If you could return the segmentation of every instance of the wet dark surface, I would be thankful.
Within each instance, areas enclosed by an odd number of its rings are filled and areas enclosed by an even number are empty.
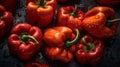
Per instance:
[[[119,25],[118,30],[116,34],[113,38],[107,39],[104,40],[105,44],[105,48],[104,53],[100,62],[97,67],[120,67],[120,27]],[[21,61],[15,56],[10,53],[7,45],[7,39],[9,35],[5,35],[7,36],[2,39],[0,39],[0,67],[23,67],[23,66],[25,62]],[[65,64],[62,63],[58,61],[52,61],[46,58],[44,55],[42,47],[41,46],[41,50],[30,60],[38,60],[46,63],[50,65],[50,67],[91,67],[88,65],[83,65],[79,63],[74,59],[69,63]],[[26,22],[25,6],[24,2],[22,1],[24,0],[19,0],[17,4],[16,11],[16,13],[14,13],[14,24],[16,24],[22,21],[22,22]],[[69,3],[63,4],[57,3],[60,5],[58,6],[63,6],[65,5],[77,3],[81,9],[85,12],[95,6],[99,4],[96,3],[92,0],[78,0],[74,2],[74,0]],[[120,17],[120,5],[115,5],[117,6],[112,6],[113,10],[114,8],[116,12],[116,16],[119,17]]]

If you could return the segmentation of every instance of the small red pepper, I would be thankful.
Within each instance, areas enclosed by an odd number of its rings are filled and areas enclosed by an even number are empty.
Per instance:
[[[72,6],[61,7],[58,12],[57,19],[57,26],[66,26],[72,29],[73,30],[76,28],[78,28],[80,32],[82,29],[82,21],[84,18],[84,14],[81,10],[77,8],[77,5],[74,6],[76,7]]]
[[[14,12],[16,8],[17,0],[0,0],[0,4],[4,6],[7,11]]]
[[[76,57],[77,61],[81,63],[82,64],[90,64],[94,66],[100,62],[101,57],[103,54],[104,49],[104,45],[103,41],[92,37],[90,35],[87,35],[83,36],[79,42],[76,47]]]
[[[15,25],[12,30],[11,33],[11,34],[8,39],[8,46],[11,52],[12,53],[18,56],[20,59],[21,60],[25,61],[29,59],[39,51],[40,47],[42,42],[41,43],[42,39],[42,33],[40,29],[37,27],[29,25],[31,24],[20,23],[16,25]]]
[[[42,62],[38,61],[31,61],[27,62],[24,66],[25,67],[50,67],[48,65]]]
[[[5,9],[1,4],[0,7],[0,30],[1,30],[0,34],[0,38],[1,38],[9,31],[10,31],[11,28],[13,24],[13,17],[11,13],[5,10]]]
[[[83,21],[83,25],[84,29],[88,31],[88,32],[94,36],[98,37],[99,38],[109,38],[115,35],[116,31],[118,27],[118,23],[115,21],[119,21],[120,19],[115,19],[115,12],[112,8],[108,7],[107,7],[97,6],[99,7],[95,7],[88,11],[85,15],[85,17]]]
[[[77,41],[79,37],[79,33],[78,29],[75,30],[77,34],[75,38],[73,40],[74,34],[73,32],[70,28],[62,26],[60,27],[55,27],[46,29],[46,30],[43,37],[44,42],[47,44],[45,48],[45,53],[48,58],[52,60],[58,60],[63,62],[66,63],[71,61],[73,57],[71,50],[69,49],[75,42],[76,44],[76,40]],[[68,41],[72,39],[73,39],[72,41]]]
[[[120,4],[120,0],[96,0],[99,4],[107,6],[117,5]]]
[[[52,22],[56,7],[57,7],[57,3],[56,0],[38,0],[35,2],[29,2],[26,8],[27,18],[27,20],[30,24],[34,25],[38,25],[39,27],[43,28],[47,26],[49,25],[47,24],[50,24]]]

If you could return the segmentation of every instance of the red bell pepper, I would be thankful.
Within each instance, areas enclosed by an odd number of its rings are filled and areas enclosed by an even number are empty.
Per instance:
[[[38,61],[29,61],[31,62],[27,62],[24,66],[25,67],[50,67],[48,65],[42,62]]]
[[[99,63],[101,58],[103,54],[104,49],[104,45],[103,41],[92,37],[93,36],[87,35],[86,35],[82,37],[76,47],[76,57],[77,61],[81,63],[82,64],[90,64],[94,66]]]
[[[14,12],[16,8],[17,0],[0,0],[0,4],[4,6],[7,11]]]
[[[99,4],[107,6],[117,5],[120,4],[120,0],[96,0]]]
[[[21,60],[25,61],[31,58],[39,51],[42,41],[42,33],[40,29],[37,27],[29,25],[31,24],[20,23],[16,25],[15,25],[12,30],[11,33],[11,34],[8,39],[8,46],[10,50],[10,52],[18,56],[20,59]]]
[[[75,8],[74,6],[71,6],[61,7],[58,12],[57,19],[57,26],[66,26],[72,29],[73,30],[76,28],[78,28],[80,32],[82,29],[82,21],[84,18],[84,14],[80,9],[79,10],[75,4]]]
[[[120,19],[116,19],[115,15],[115,11],[111,8],[110,7],[106,7],[98,6],[99,7],[95,7],[88,11],[85,15],[85,17],[83,21],[83,25],[84,29],[88,31],[88,32],[94,36],[98,37],[99,38],[109,38],[115,35],[116,31],[118,27],[118,23],[115,21],[119,21]]]
[[[57,4],[56,0],[38,0],[35,2],[29,2],[26,8],[27,17],[27,21],[31,24],[33,25],[37,25],[42,28],[46,27],[47,25],[48,27],[48,23],[49,25],[52,21],[54,16],[55,10],[57,6]]]
[[[11,13],[5,10],[5,9],[1,4],[0,7],[0,30],[1,30],[0,34],[0,38],[1,38],[9,31],[10,31],[11,28],[13,24],[13,17]]]
[[[75,38],[74,39],[74,34],[72,30],[71,29],[67,27],[62,26],[60,27],[55,27],[46,29],[43,37],[44,42],[48,45],[45,46],[45,51],[46,57],[52,60],[58,60],[63,62],[66,63],[71,61],[73,57],[72,53],[70,49],[72,46],[72,45],[76,43],[76,42],[79,38],[79,33],[78,29],[75,30],[77,34]],[[73,39],[72,41],[68,41],[72,39]]]

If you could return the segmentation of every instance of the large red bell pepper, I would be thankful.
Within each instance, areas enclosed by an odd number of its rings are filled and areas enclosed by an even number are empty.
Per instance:
[[[8,39],[8,46],[10,50],[10,52],[18,56],[20,59],[21,60],[25,61],[31,58],[39,51],[42,41],[42,33],[40,29],[37,27],[29,25],[31,24],[20,23],[16,25],[15,25],[12,30],[11,33],[11,34]]]
[[[103,54],[104,48],[104,44],[102,40],[98,39],[95,38],[89,35],[84,35],[86,36],[83,36],[79,42],[76,46],[77,46],[76,49],[76,57],[77,61],[81,63],[82,64],[89,64],[94,66],[99,63],[101,58]]]
[[[6,32],[10,31],[11,28],[13,24],[13,17],[11,13],[7,11],[6,11],[4,7],[0,5],[0,30],[1,30],[0,34],[0,38],[4,36],[6,33]]]
[[[58,12],[57,17],[57,26],[66,26],[72,29],[73,30],[76,28],[78,28],[81,32],[82,28],[82,21],[84,18],[84,14],[78,7],[77,9],[77,5],[74,6],[76,7],[72,6],[61,7]]]
[[[6,10],[11,12],[15,12],[17,1],[18,0],[0,0],[0,4],[4,6]]]
[[[74,40],[73,38],[74,38],[74,34],[72,30],[71,29],[67,27],[62,26],[60,27],[55,27],[46,29],[46,30],[43,37],[44,42],[46,43],[45,50],[46,57],[52,60],[58,60],[63,62],[66,63],[71,61],[73,57],[72,53],[70,49],[73,44],[77,41],[79,37],[79,32],[77,28],[76,30],[77,34]],[[72,41],[68,41],[71,40],[72,38],[73,40]]]
[[[118,23],[115,21],[119,21],[120,19],[115,19],[116,17],[115,16],[115,12],[112,8],[108,7],[96,6],[98,7],[95,7],[88,11],[85,15],[85,17],[83,21],[83,25],[84,29],[88,31],[88,32],[94,36],[98,37],[99,38],[109,38],[115,35],[116,31],[118,27]]]
[[[99,4],[107,6],[117,5],[120,4],[120,0],[96,0]]]
[[[33,25],[37,25],[42,28],[43,28],[47,26],[48,26],[48,23],[49,25],[52,21],[54,16],[55,10],[57,6],[57,4],[56,0],[38,0],[34,2],[29,2],[26,8],[27,17],[27,21],[31,24]]]

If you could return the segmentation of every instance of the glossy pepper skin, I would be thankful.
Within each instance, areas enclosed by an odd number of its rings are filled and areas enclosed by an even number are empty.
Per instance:
[[[17,0],[0,0],[0,4],[4,6],[7,11],[14,12],[16,8]]]
[[[41,45],[42,39],[42,33],[40,29],[38,27],[32,26],[29,24],[24,23],[20,23],[14,26],[8,39],[8,46],[10,50],[10,52],[18,56],[20,60],[24,61],[28,60],[34,56],[39,50]]]
[[[36,2],[29,2],[26,8],[27,17],[27,21],[31,24],[33,25],[37,25],[42,28],[46,27],[48,24],[52,22],[56,7],[57,7],[57,3],[56,0],[36,0]]]
[[[63,26],[58,26],[60,27],[55,27],[46,29],[43,37],[44,42],[47,44],[45,48],[45,51],[46,57],[52,60],[58,60],[62,62],[67,63],[71,61],[73,57],[71,50],[68,48],[72,47],[72,46],[78,39],[78,34],[77,34],[75,38],[74,37],[74,33],[73,32],[70,28]],[[73,39],[73,37],[75,39],[71,42],[65,40],[69,39],[71,39],[69,40]],[[77,29],[77,33],[78,33],[80,33],[78,31]]]
[[[0,38],[2,38],[7,32],[8,34],[8,30],[9,32],[13,24],[13,17],[11,13],[5,10],[5,9],[1,4],[0,7],[0,30],[1,30],[0,34]]]
[[[120,0],[96,0],[99,4],[107,6],[117,5],[120,4]]]
[[[76,28],[78,28],[80,32],[82,29],[82,21],[84,18],[84,14],[81,10],[76,7],[78,6],[73,7],[75,6],[67,6],[65,7],[61,7],[58,12],[57,17],[57,21],[56,25],[59,26],[66,26],[72,29],[73,30]]]
[[[82,64],[89,64],[94,66],[100,62],[101,57],[103,54],[104,48],[104,44],[102,40],[98,39],[95,38],[89,35],[84,35],[80,40],[78,44],[76,46],[76,57],[77,61],[81,63]]]
[[[95,7],[88,11],[85,15],[85,17],[83,21],[83,26],[85,30],[86,30],[91,34],[96,37],[101,38],[109,38],[115,35],[118,25],[118,23],[113,21],[112,22],[111,24],[111,20],[114,20],[115,18],[115,12],[112,8],[108,7],[97,6],[99,7]]]
[[[25,67],[50,67],[48,65],[42,62],[38,61],[31,61],[27,62],[24,66]]]

